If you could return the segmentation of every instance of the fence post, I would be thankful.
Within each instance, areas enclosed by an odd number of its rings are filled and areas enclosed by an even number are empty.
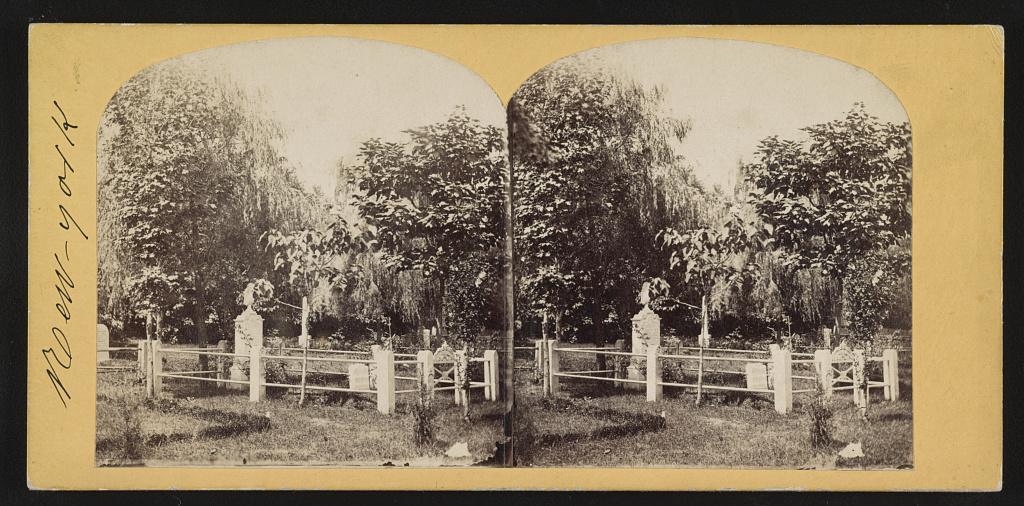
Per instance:
[[[659,351],[660,346],[648,346],[646,362],[646,390],[648,402],[656,402],[661,400],[663,388],[661,384],[662,379],[660,363],[658,359]]]
[[[499,376],[498,361],[498,354],[496,350],[487,350],[484,352],[485,364],[485,369],[487,376],[488,387],[485,391],[489,394],[487,399],[493,401],[499,400],[499,395],[498,380]]]
[[[557,395],[559,388],[559,379],[556,375],[559,371],[559,358],[557,354],[557,340],[548,340],[546,343],[546,356],[548,365],[546,378],[545,393],[546,396],[553,396]]]
[[[771,344],[770,348],[773,367],[774,380],[773,384],[775,409],[779,414],[788,414],[792,409],[793,402],[792,389],[792,369],[791,354],[790,350],[781,348],[778,344]]]
[[[826,398],[832,397],[832,373],[831,350],[825,349],[820,349],[814,351],[814,362],[819,384]]]
[[[161,350],[161,342],[158,340],[153,340],[151,344],[152,376],[152,392],[151,397],[160,397],[162,386],[162,379],[160,375],[163,373]]]
[[[625,361],[622,355],[613,355],[614,373],[614,379],[621,379],[625,377]],[[615,341],[615,348],[617,352],[625,352],[625,339],[620,339]],[[620,388],[623,386],[623,382],[619,381],[614,381],[612,385],[616,388]]]
[[[866,418],[866,412],[869,399],[869,395],[868,378],[866,374],[866,367],[865,353],[863,349],[858,349],[854,351],[854,368],[853,372],[854,388],[854,400],[855,404],[860,410],[862,418]]]
[[[388,415],[393,414],[395,407],[394,351],[378,348],[373,350],[373,355],[376,372],[376,383],[377,405],[378,411],[383,414]]]
[[[138,349],[137,354],[137,377],[142,378],[146,377],[146,363],[147,365],[146,356],[146,345],[144,340],[141,340],[136,343]]]
[[[542,383],[546,383],[546,375],[545,371],[546,367],[545,360],[545,352],[546,342],[545,338],[540,340],[534,341],[534,382],[538,381]]]
[[[888,349],[883,352],[884,363],[888,366],[889,375],[886,381],[887,385],[887,392],[889,392],[889,400],[898,401],[900,396],[899,385],[898,351],[894,349]]]
[[[153,359],[152,361],[153,352],[152,341],[142,341],[144,361],[142,365],[142,369],[146,382],[146,388],[147,396],[151,397],[155,397],[153,370]]]
[[[433,400],[434,392],[434,376],[433,353],[428,350],[421,350],[417,352],[418,374],[420,383],[424,385],[427,391],[427,395],[430,400]]]

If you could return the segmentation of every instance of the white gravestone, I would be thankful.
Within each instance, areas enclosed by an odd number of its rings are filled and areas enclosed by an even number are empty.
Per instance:
[[[97,324],[97,362],[100,362],[110,360],[110,353],[105,349],[109,348],[109,331],[104,324]],[[98,351],[103,350],[105,351]]]
[[[250,306],[244,312],[235,319],[234,352],[236,356],[230,369],[230,379],[236,381],[250,381],[244,369],[249,362],[249,357],[254,347],[263,348],[263,319]],[[232,388],[241,390],[246,389],[245,385],[232,383]]]
[[[763,363],[747,363],[745,367],[746,384],[746,388],[753,389],[766,390],[770,388],[769,383],[769,374],[768,367]]]
[[[649,348],[657,348],[661,345],[660,324],[660,317],[646,305],[644,308],[632,318],[632,353],[646,356]],[[627,369],[628,379],[638,381],[646,380],[645,374],[641,373],[640,365],[647,361],[644,357],[633,356]],[[645,386],[639,383],[626,383],[627,388],[638,390],[643,390]]]
[[[348,368],[349,386],[350,389],[359,390],[371,390],[370,379],[370,374],[369,367],[365,364],[350,364]]]

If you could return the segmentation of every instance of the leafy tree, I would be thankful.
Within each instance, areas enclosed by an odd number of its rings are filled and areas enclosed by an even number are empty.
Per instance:
[[[183,64],[175,62],[153,66],[133,77],[118,90],[105,111],[99,137],[99,288],[102,313],[128,323],[150,309],[168,317],[166,329],[177,336],[191,327],[195,342],[206,344],[211,324],[222,334],[230,333],[231,321],[239,309],[235,298],[249,281],[267,276],[271,262],[257,242],[262,231],[272,228],[290,229],[317,221],[322,205],[306,192],[276,150],[277,128],[262,117],[251,101],[230,83],[214,82]]]
[[[909,238],[911,226],[911,141],[909,124],[884,123],[867,113],[863,104],[858,103],[841,119],[805,128],[807,140],[799,141],[770,137],[762,141],[757,151],[758,160],[745,167],[750,188],[750,199],[775,241],[787,254],[786,263],[798,268],[815,270],[836,282],[832,313],[839,327],[843,324],[842,294],[844,281],[858,263],[867,256]]]
[[[446,309],[451,302],[446,300],[450,285],[457,277],[472,279],[477,287],[496,282],[494,265],[500,261],[504,221],[503,204],[506,160],[504,132],[470,117],[459,109],[443,122],[407,131],[408,141],[401,143],[373,139],[363,143],[360,153],[361,163],[354,174],[358,191],[351,194],[373,237],[368,244],[380,251],[384,265],[399,272],[415,271],[430,283],[431,289],[424,294],[431,298],[429,313],[434,319],[442,335],[447,335],[447,316],[461,308]]]
[[[653,241],[656,233],[669,224],[699,222],[701,211],[694,203],[705,195],[683,160],[675,154],[674,144],[684,139],[690,124],[671,117],[663,111],[661,89],[648,89],[618,77],[614,72],[593,70],[601,67],[579,57],[563,60],[542,69],[521,86],[509,104],[515,201],[518,308],[553,315],[559,331],[565,316],[591,329],[594,342],[603,343],[608,333],[605,325],[611,323],[617,332],[625,332],[636,307],[637,292],[652,265],[660,265],[663,254]]]

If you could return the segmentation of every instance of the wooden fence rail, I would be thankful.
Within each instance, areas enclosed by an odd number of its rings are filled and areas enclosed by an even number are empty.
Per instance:
[[[663,387],[694,388],[698,390],[735,391],[772,395],[776,411],[785,415],[793,410],[793,395],[813,393],[820,388],[829,398],[836,390],[854,390],[854,403],[865,408],[871,389],[882,389],[885,400],[899,400],[898,350],[886,349],[880,357],[864,357],[864,351],[836,350],[835,363],[832,350],[817,350],[813,353],[797,353],[773,344],[768,351],[705,348],[677,347],[672,349],[696,349],[700,351],[698,355],[664,353],[657,347],[649,347],[646,353],[636,353],[607,349],[561,347],[557,340],[536,341],[534,354],[537,369],[542,371],[543,392],[547,396],[557,395],[560,388],[560,379],[565,378],[614,382],[615,387],[630,384],[645,384],[647,400],[653,402],[661,400]],[[618,365],[612,369],[590,370],[566,370],[562,368],[563,357],[571,354],[625,358],[646,365],[642,379],[627,377],[624,367]],[[665,361],[688,363],[698,361],[698,368],[679,368],[685,371],[698,373],[696,383],[665,381],[663,375]],[[707,373],[744,375],[747,379],[747,387],[705,384],[702,376]],[[743,364],[745,370],[705,369],[703,362]],[[882,366],[882,379],[872,379],[864,366],[865,362],[879,362]],[[737,353],[767,354],[767,357],[737,356]],[[726,353],[730,355],[709,355],[708,352]],[[794,381],[802,382],[798,388],[794,388]],[[836,369],[837,364],[850,366]]]
[[[424,387],[431,398],[436,391],[453,390],[456,404],[468,403],[471,389],[482,389],[486,400],[498,400],[498,356],[496,350],[486,350],[482,357],[467,357],[463,350],[456,353],[458,363],[454,379],[437,378],[434,362],[434,352],[423,350],[415,354],[398,354],[374,345],[370,352],[360,352],[283,348],[274,348],[279,354],[288,351],[302,351],[301,355],[274,354],[265,352],[263,346],[250,346],[247,354],[226,352],[226,342],[222,341],[216,348],[167,348],[159,341],[140,341],[137,348],[117,349],[121,351],[134,350],[138,355],[138,368],[146,377],[146,390],[149,397],[161,396],[164,379],[189,380],[216,383],[217,387],[248,388],[250,402],[259,402],[265,399],[267,387],[299,390],[300,404],[304,399],[306,391],[326,391],[373,395],[376,399],[378,411],[384,414],[395,413],[396,395],[417,393]],[[185,355],[214,358],[217,365],[214,369],[176,371],[165,370],[165,358],[172,355]],[[266,381],[266,361],[277,361],[283,363],[301,363],[301,368],[281,368],[291,372],[299,371],[299,383]],[[348,387],[308,384],[307,378],[312,375],[348,376]],[[349,371],[321,371],[310,369],[310,363],[331,364],[349,364]],[[469,377],[469,363],[482,363],[483,379],[477,380]],[[412,366],[416,371],[414,377],[404,373],[396,374],[399,368]],[[396,388],[397,381],[415,382],[415,387]],[[345,357],[309,356],[320,352],[328,352]],[[449,387],[435,387],[438,383],[452,385]],[[228,358],[232,362],[231,367],[236,371],[229,371]],[[248,375],[241,373],[248,364]]]

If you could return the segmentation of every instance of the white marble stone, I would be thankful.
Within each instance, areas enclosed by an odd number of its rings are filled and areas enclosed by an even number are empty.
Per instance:
[[[761,389],[766,390],[770,388],[769,381],[769,375],[767,366],[763,363],[751,363],[746,364],[745,368],[746,384],[746,388],[751,389]]]
[[[371,390],[369,367],[365,364],[350,364],[348,368],[349,388],[357,390]]]
[[[97,324],[97,350],[103,349],[104,350],[110,347],[109,341],[110,341],[108,328],[103,324]],[[110,356],[109,351],[97,351],[97,362],[100,362],[110,360]]]

